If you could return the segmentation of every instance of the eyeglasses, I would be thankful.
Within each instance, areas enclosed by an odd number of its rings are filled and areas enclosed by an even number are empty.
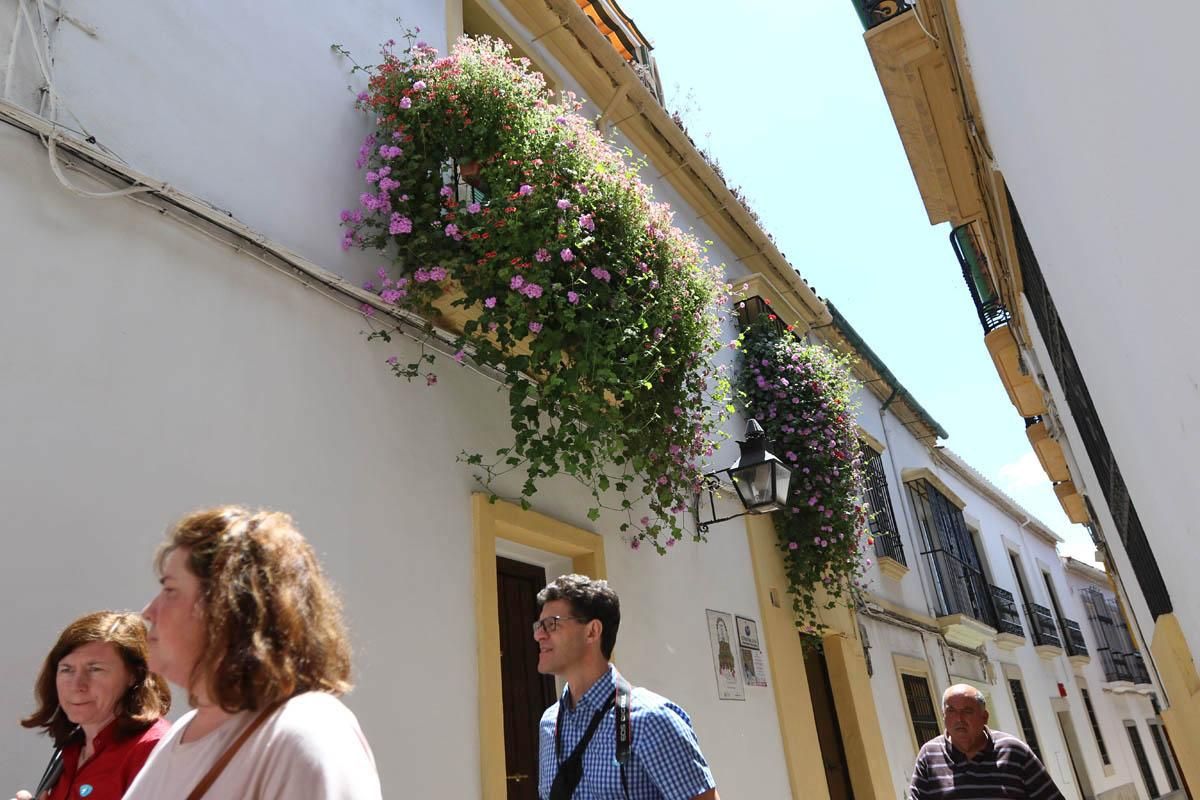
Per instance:
[[[536,638],[539,628],[548,635],[556,632],[559,626],[560,622],[569,620],[582,621],[586,622],[591,620],[589,618],[578,616],[562,616],[556,615],[540,619],[532,623],[532,632]]]

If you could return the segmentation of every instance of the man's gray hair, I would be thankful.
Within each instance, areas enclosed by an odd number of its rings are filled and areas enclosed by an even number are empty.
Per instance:
[[[947,709],[947,702],[950,696],[959,695],[968,697],[976,701],[982,710],[986,710],[986,697],[982,692],[974,687],[967,684],[957,684],[948,688],[943,696],[943,709]]]

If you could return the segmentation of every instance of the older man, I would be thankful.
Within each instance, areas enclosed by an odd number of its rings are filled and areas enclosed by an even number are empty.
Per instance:
[[[988,714],[984,695],[968,684],[956,684],[947,689],[942,696],[946,733],[925,743],[918,755],[910,788],[910,800],[980,800],[984,798],[1027,798],[1031,800],[1064,800],[1062,795],[1038,758],[1023,741],[1009,734],[987,729]]]

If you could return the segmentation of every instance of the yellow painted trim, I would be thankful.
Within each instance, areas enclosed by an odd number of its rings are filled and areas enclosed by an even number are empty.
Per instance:
[[[886,751],[858,631],[854,630],[851,635],[837,634],[824,637],[824,649],[839,727],[854,796],[866,800],[883,800],[893,795],[894,791]]]
[[[446,3],[445,14],[446,42],[444,52],[449,52],[458,38],[464,31],[464,13],[462,0],[456,1],[452,0]]]
[[[1044,471],[1051,482],[1070,480],[1070,474],[1066,459],[1065,452],[1061,444],[1051,436],[1047,424],[1043,421],[1026,427],[1026,435]]]
[[[860,426],[856,426],[858,435],[861,441],[877,454],[881,455],[885,452],[886,448],[885,444],[875,437],[870,433]]]
[[[477,653],[479,702],[479,726],[481,790],[482,800],[504,800],[507,796],[503,716],[496,567],[496,539],[503,539],[572,559],[574,572],[601,579],[606,577],[603,537],[597,534],[582,530],[546,516],[503,501],[490,502],[487,494],[475,493],[472,497],[472,508],[475,564]]]
[[[465,30],[465,23],[468,15],[465,7],[469,4],[474,7],[471,11],[476,11],[483,15],[495,28],[489,32],[484,25],[484,33],[505,40],[512,48],[511,53],[513,57],[519,58],[523,57],[529,60],[533,68],[545,77],[547,88],[556,95],[561,91],[564,84],[558,73],[548,67],[547,63],[536,55],[534,51],[526,46],[527,39],[520,33],[505,19],[495,14],[489,6],[488,0],[461,0],[461,2],[446,4],[459,6],[459,30]]]
[[[949,500],[961,510],[966,507],[966,503],[946,485],[944,481],[929,469],[925,467],[903,469],[901,475],[903,484],[922,479],[928,480],[932,484]]]
[[[830,800],[810,697],[803,648],[796,630],[791,598],[787,593],[788,583],[773,521],[769,515],[748,515],[745,523],[759,604],[766,655],[772,680],[782,744],[792,797],[808,800]]]
[[[913,748],[912,755],[914,761],[923,743],[917,741],[907,695],[904,688],[903,675],[907,674],[924,678],[927,682],[936,714],[940,707],[941,693],[938,688],[936,682],[933,678],[931,668],[927,661],[907,656],[897,653],[893,653],[893,663],[899,691],[899,697],[905,716],[909,741]]]
[[[1154,665],[1165,694],[1166,706],[1162,711],[1161,716],[1176,756],[1179,769],[1189,787],[1200,787],[1200,677],[1191,651],[1175,613],[1159,615],[1155,624],[1150,647]]]
[[[1020,347],[1015,335],[1007,323],[984,335],[985,344],[999,376],[1013,405],[1022,416],[1027,418],[1048,413],[1045,397],[1033,376],[1023,371]]]
[[[1089,519],[1084,500],[1072,481],[1066,480],[1053,486],[1054,491],[1069,521],[1073,523],[1086,523]]]

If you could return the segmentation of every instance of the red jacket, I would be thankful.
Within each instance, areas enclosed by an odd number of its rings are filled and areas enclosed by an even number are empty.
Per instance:
[[[50,800],[119,800],[145,763],[157,743],[170,730],[170,722],[161,719],[145,731],[121,740],[115,739],[116,723],[112,722],[95,737],[95,754],[81,768],[77,768],[82,742],[71,743],[63,751],[63,772],[48,796]]]

